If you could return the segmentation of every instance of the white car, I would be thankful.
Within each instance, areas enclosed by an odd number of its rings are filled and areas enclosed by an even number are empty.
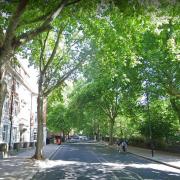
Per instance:
[[[80,140],[79,136],[74,136],[70,138],[69,142],[79,142]]]
[[[88,140],[87,136],[79,136],[79,139],[83,141],[87,141]]]

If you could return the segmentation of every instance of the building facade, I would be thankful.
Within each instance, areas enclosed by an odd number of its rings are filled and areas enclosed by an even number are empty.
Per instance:
[[[37,138],[37,93],[33,92],[31,88],[32,84],[30,86],[31,79],[30,81],[30,76],[25,69],[20,63],[16,64],[12,69],[12,66],[9,66],[6,73],[5,80],[7,84],[7,91],[3,107],[2,120],[1,118],[0,129],[0,143],[7,143],[11,148],[16,143],[20,143],[23,147],[25,143],[27,147],[28,146],[30,142],[35,142]]]

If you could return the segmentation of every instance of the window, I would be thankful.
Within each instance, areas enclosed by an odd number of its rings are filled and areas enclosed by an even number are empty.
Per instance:
[[[17,116],[19,112],[19,105],[18,101],[15,101],[14,104],[14,112],[15,116]]]
[[[34,118],[35,125],[37,122],[37,113],[36,111]]]
[[[4,125],[3,127],[2,136],[3,141],[6,142],[8,141],[8,125]]]
[[[19,89],[19,82],[16,81],[16,90]]]
[[[13,142],[17,142],[17,127],[13,127]]]
[[[6,76],[6,78],[7,84],[11,84],[12,80],[12,76],[8,73]]]
[[[34,130],[34,139],[36,142],[37,138],[37,130]]]
[[[7,98],[4,105],[4,110],[7,114],[9,111],[9,100]]]

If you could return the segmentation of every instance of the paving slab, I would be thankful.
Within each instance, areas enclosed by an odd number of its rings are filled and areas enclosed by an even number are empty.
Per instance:
[[[151,149],[147,149],[133,146],[128,146],[128,152],[135,155],[139,156],[143,158],[150,159],[148,160],[154,161],[158,163],[165,164],[165,165],[179,169],[180,169],[180,154],[168,152],[164,151],[154,150],[154,155],[152,158],[152,153]],[[109,145],[107,144],[109,143],[102,141],[100,143],[105,145]],[[112,148],[116,148],[117,150],[117,145],[113,145]]]
[[[152,153],[150,149],[141,148],[132,146],[128,146],[128,152],[135,154],[148,159],[151,160],[173,167],[180,169],[180,154],[172,153],[163,151],[155,150],[154,151],[154,155],[152,158]]]
[[[27,149],[29,150],[24,151],[5,159],[0,160],[0,180],[29,180],[38,172],[39,168],[36,162],[38,161],[30,158],[34,155],[35,149]],[[46,145],[43,150],[45,158],[48,159],[55,153],[60,146],[53,144],[48,144],[50,145]]]

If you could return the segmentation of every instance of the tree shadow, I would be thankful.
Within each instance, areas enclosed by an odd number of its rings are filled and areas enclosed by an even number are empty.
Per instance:
[[[36,171],[37,167],[32,160],[28,159],[16,158],[17,159],[10,158],[8,159],[4,159],[0,161],[0,179],[7,180],[16,180],[27,179],[28,176],[32,173]]]
[[[161,179],[176,180],[180,179],[180,173],[169,171],[164,172],[163,170],[158,170],[155,168],[153,168],[153,164],[149,164],[149,166],[143,166],[145,165],[139,166],[139,164],[129,164],[129,165],[114,163],[87,163],[76,161],[67,161],[55,160],[57,161],[48,162],[46,167],[42,168],[40,172],[33,178],[33,180],[60,179],[77,179],[81,180],[86,179],[90,179],[94,180],[99,179],[138,179],[136,180],[143,179]]]
[[[48,161],[38,165],[41,167],[41,171],[33,179],[43,180],[50,179],[76,179],[80,180],[89,179],[95,180],[96,179],[154,179],[160,180],[158,179],[179,180],[180,178],[180,170],[169,167],[149,161],[145,159],[134,156],[128,153],[118,153],[116,150],[103,147],[98,145],[97,146],[74,144],[71,146],[64,146],[62,151],[60,152],[60,156],[58,155],[53,158],[57,160]]]

